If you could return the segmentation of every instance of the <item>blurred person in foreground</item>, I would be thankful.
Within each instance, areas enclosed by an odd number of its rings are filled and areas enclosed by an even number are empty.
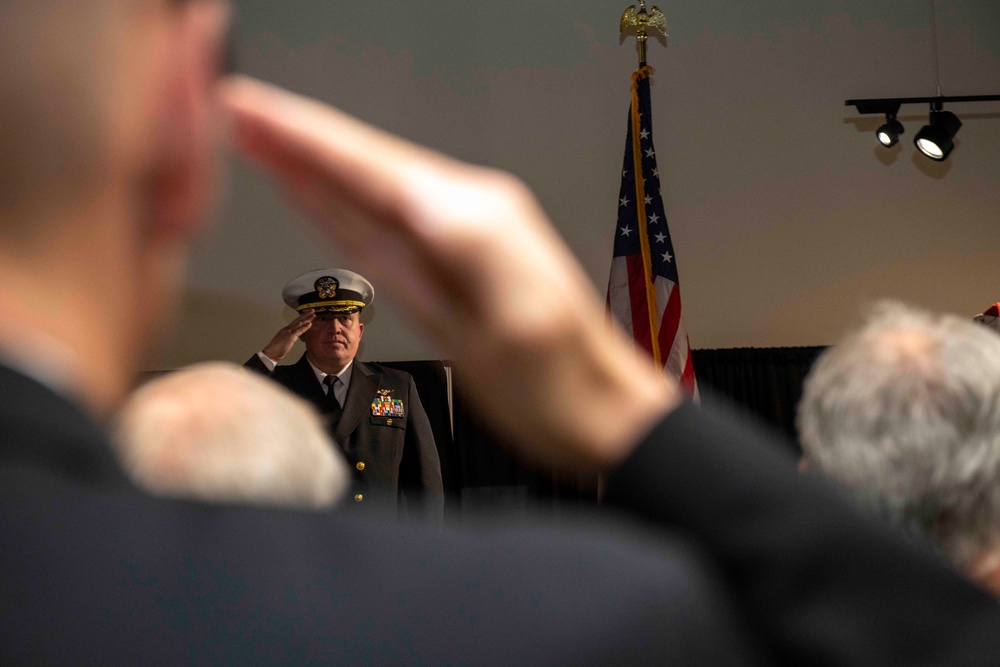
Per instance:
[[[1000,654],[1000,604],[863,515],[831,485],[798,476],[793,462],[752,426],[684,404],[678,387],[606,325],[602,301],[526,187],[510,175],[464,164],[384,133],[316,102],[243,78],[218,79],[227,5],[215,0],[0,0],[0,128],[5,149],[0,156],[0,408],[0,662],[7,664],[291,663],[390,664],[841,664],[987,664]],[[356,519],[345,513],[304,513],[171,501],[140,494],[124,479],[102,427],[171,318],[190,250],[215,195],[216,134],[225,111],[238,149],[262,165],[366,273],[380,281],[424,332],[470,376],[469,399],[484,419],[507,434],[525,458],[607,475],[606,507],[583,523],[524,522],[471,533]],[[527,309],[510,276],[528,276],[539,289]]]
[[[220,362],[208,362],[186,367],[149,380],[129,396],[114,422],[115,445],[126,472],[142,487],[156,494],[209,501],[300,507],[318,509],[331,507],[346,493],[350,476],[345,461],[327,434],[325,424],[311,404],[284,389],[236,365]]]
[[[931,536],[962,574],[996,595],[1000,595],[1000,337],[977,324],[953,315],[935,314],[887,301],[874,307],[864,324],[822,354],[807,377],[798,411],[798,427],[807,465],[855,491],[864,502],[874,502],[877,510],[887,509],[906,524],[918,526]]]

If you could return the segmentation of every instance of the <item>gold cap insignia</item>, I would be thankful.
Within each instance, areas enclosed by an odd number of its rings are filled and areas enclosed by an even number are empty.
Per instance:
[[[314,286],[319,299],[331,299],[335,298],[337,288],[339,287],[338,281],[334,278],[330,276],[324,276],[315,281]]]

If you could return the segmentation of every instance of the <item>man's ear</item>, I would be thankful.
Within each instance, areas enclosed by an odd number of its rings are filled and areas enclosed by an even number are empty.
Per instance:
[[[147,238],[153,243],[185,241],[196,235],[207,219],[218,190],[220,141],[220,115],[215,93],[224,63],[229,12],[226,4],[220,0],[190,0],[170,4],[171,30],[163,80],[163,89],[157,122],[157,140],[154,147],[150,172],[152,212]]]
[[[360,322],[360,319],[359,322],[359,340],[363,334],[364,328],[364,323]]]
[[[1000,597],[1000,544],[994,544],[991,548],[987,549],[976,557],[964,569],[963,573],[968,579],[996,597]]]

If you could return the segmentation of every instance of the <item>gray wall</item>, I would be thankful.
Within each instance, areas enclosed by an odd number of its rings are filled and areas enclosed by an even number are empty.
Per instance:
[[[884,296],[971,316],[1000,298],[996,269],[1000,262],[1000,102],[951,106],[964,122],[950,160],[940,165],[915,154],[912,136],[926,121],[926,107],[906,105],[900,113],[907,132],[894,149],[877,148],[873,133],[882,120],[843,106],[845,98],[934,95],[936,87],[930,0],[706,0],[663,4],[670,31],[668,48],[651,40],[649,61],[656,69],[653,87],[654,136],[693,348],[830,344],[865,302]],[[395,132],[469,161],[500,166],[522,177],[534,190],[603,295],[609,268],[631,75],[636,63],[634,40],[618,45],[617,23],[628,2],[585,0],[348,3],[334,0],[242,0],[236,4],[240,70],[331,103]],[[241,361],[259,348],[291,315],[278,298],[283,282],[302,271],[332,264],[356,269],[354,262],[326,244],[253,168],[234,161],[218,221],[192,263],[185,313],[176,337],[159,364],[167,368],[210,357]],[[995,0],[938,0],[939,83],[945,95],[1000,93],[1000,3]],[[365,359],[421,359],[441,356],[398,317],[389,293],[381,292],[367,316]]]

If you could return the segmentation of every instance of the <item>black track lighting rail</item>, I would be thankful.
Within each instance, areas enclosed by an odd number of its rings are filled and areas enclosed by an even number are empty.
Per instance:
[[[887,113],[897,113],[900,106],[904,104],[942,104],[958,102],[1000,101],[1000,93],[991,95],[941,96],[890,98],[852,99],[845,101],[845,106],[854,106],[860,114]]]

